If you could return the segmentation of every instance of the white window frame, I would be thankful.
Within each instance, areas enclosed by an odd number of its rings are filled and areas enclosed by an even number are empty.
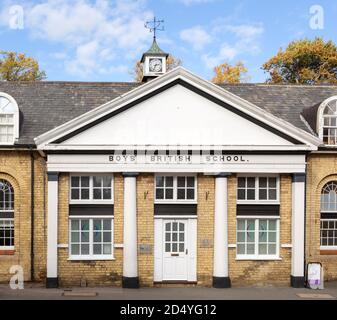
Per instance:
[[[114,204],[114,178],[113,174],[107,173],[108,174],[102,173],[71,173],[69,177],[69,204]],[[93,199],[93,178],[94,176],[103,177],[111,177],[111,199],[103,200]],[[73,200],[71,197],[71,190],[72,192],[71,181],[72,177],[82,177],[84,176],[88,176],[89,178],[89,199],[79,199],[81,200],[75,199]]]
[[[68,218],[69,224],[68,230],[69,242],[69,256],[68,260],[79,261],[83,261],[104,260],[108,261],[109,260],[115,260],[114,253],[114,216],[72,216]],[[93,247],[94,243],[93,238],[93,219],[107,219],[111,220],[111,255],[93,255]],[[89,255],[72,255],[71,250],[72,243],[71,240],[71,220],[89,220]]]
[[[171,203],[180,204],[178,203],[183,204],[181,203],[188,204],[197,204],[198,191],[197,187],[198,183],[196,174],[191,174],[181,173],[177,174],[167,173],[159,173],[155,175],[154,186],[154,200],[156,204],[173,204]],[[177,185],[177,178],[179,177],[194,177],[195,181],[195,185],[194,189],[195,191],[194,196],[196,197],[192,200],[193,199],[177,199],[178,188]],[[173,177],[173,199],[156,199],[156,178],[159,177]]]
[[[336,227],[337,225],[337,218],[335,219],[320,219],[320,249],[323,250],[337,250],[337,245],[323,245],[321,244],[322,240],[322,236],[321,235],[322,231],[321,224],[323,222],[329,222],[331,221],[335,223]],[[336,230],[337,233],[337,228],[335,229],[329,229],[332,230]]]
[[[13,140],[9,142],[1,142],[0,140],[0,145],[13,145],[19,138],[19,110],[18,105],[14,98],[11,96],[3,92],[0,92],[0,97],[2,97],[9,100],[11,104],[12,104],[14,108],[14,112],[2,112],[0,108],[0,114],[11,115],[13,115]],[[4,124],[4,126],[8,126],[8,124]],[[1,122],[0,125],[1,127]]]
[[[271,216],[241,216],[236,218],[238,223],[238,220],[255,220],[255,228],[254,235],[255,237],[254,241],[255,249],[255,254],[238,254],[237,251],[237,243],[236,246],[236,260],[281,260],[280,255],[280,219],[279,217]],[[276,254],[274,255],[262,255],[258,254],[259,238],[259,220],[275,220],[276,222]],[[236,244],[237,242],[237,225],[236,227]]]
[[[237,204],[269,204],[267,205],[274,204],[280,204],[280,176],[277,174],[238,174],[237,177],[237,183],[239,178],[255,178],[255,200],[239,200],[238,197],[238,184],[236,190]],[[276,200],[259,200],[259,178],[276,178]]]
[[[1,223],[3,221],[8,221],[12,222],[14,235],[13,238],[14,245],[12,246],[0,246],[0,250],[14,250],[15,248],[15,225],[14,218],[0,218]],[[1,230],[0,232],[2,232]]]
[[[324,118],[328,117],[330,116],[324,116],[324,113],[325,109],[329,103],[335,100],[337,104],[337,96],[333,96],[323,101],[323,102],[319,107],[317,113],[317,125],[319,138],[324,142],[323,131],[324,133],[324,128],[331,129],[336,129],[337,131],[337,126],[333,127],[334,126],[325,126],[324,123]],[[333,144],[325,144],[325,146],[337,147]],[[337,114],[336,116],[336,122],[337,120]]]

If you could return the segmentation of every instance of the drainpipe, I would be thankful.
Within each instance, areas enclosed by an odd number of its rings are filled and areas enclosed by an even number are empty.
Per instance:
[[[35,191],[34,189],[35,173],[34,163],[35,164],[34,154],[31,148],[30,150],[31,162],[31,281],[34,281],[34,220],[35,216],[34,212],[35,206]]]
[[[304,202],[305,200],[304,207],[304,248],[304,275],[305,283],[304,285],[306,286],[307,273],[306,266],[306,245],[307,237],[306,239],[307,229],[306,231],[307,223],[307,196],[308,188],[307,190],[308,183],[307,185],[308,175],[308,165],[307,167],[308,159],[308,152],[305,157],[306,162],[305,167],[305,197]]]

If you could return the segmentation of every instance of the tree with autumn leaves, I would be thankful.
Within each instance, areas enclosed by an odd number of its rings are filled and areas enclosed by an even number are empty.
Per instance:
[[[263,65],[262,69],[269,73],[270,77],[267,81],[268,83],[277,84],[305,84],[309,85],[320,84],[337,84],[337,46],[331,41],[326,42],[321,38],[317,38],[313,40],[305,39],[291,42],[285,50],[280,49],[278,53]]]
[[[24,54],[14,52],[0,51],[0,80],[5,81],[36,81],[45,80],[46,76],[45,72],[40,70],[38,62],[34,58],[28,57]]]

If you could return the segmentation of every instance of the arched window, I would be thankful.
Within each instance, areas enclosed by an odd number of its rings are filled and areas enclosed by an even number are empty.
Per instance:
[[[329,248],[333,247],[337,248],[337,181],[331,181],[324,186],[321,193],[321,226],[320,231],[321,247],[329,247]]]
[[[323,141],[325,145],[332,146],[337,146],[337,95],[324,101],[321,105],[318,110],[318,120],[319,136]]]
[[[9,145],[14,144],[15,140],[19,138],[19,111],[18,106],[16,102],[12,97],[7,94],[0,92],[0,145]]]
[[[14,249],[14,190],[11,184],[6,180],[0,179],[0,249],[3,250],[9,249]]]

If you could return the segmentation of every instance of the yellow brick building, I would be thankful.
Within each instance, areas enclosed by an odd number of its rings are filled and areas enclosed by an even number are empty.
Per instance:
[[[167,56],[155,44],[143,57],[144,83],[74,83],[70,82],[0,83],[0,282],[8,282],[14,273],[23,271],[24,281],[44,282],[47,287],[68,286],[122,286],[127,288],[159,286],[210,286],[225,288],[232,286],[280,285],[305,286],[308,263],[317,262],[322,264],[326,281],[337,278],[337,197],[336,116],[337,86],[280,86],[247,84],[217,86],[199,78],[185,69],[178,68],[166,73],[164,67]]]

